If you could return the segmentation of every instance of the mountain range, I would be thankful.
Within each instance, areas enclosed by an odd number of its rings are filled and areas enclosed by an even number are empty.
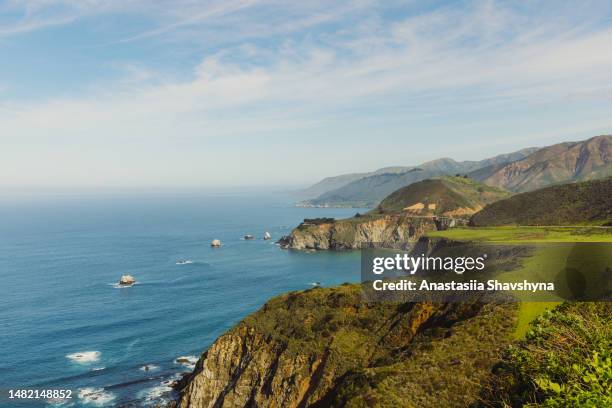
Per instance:
[[[603,178],[612,175],[612,136],[604,135],[577,142],[567,142],[541,148],[526,148],[512,153],[500,155],[479,161],[456,161],[450,158],[442,158],[411,167],[395,167],[380,169],[371,173],[356,173],[327,178],[305,190],[304,195],[315,194],[319,196],[302,201],[301,205],[328,206],[374,207],[384,198],[394,191],[418,181],[446,175],[465,174],[477,181],[514,192],[529,191],[549,185]]]
[[[535,190],[547,186],[572,182],[592,180],[612,176],[612,135],[594,137],[584,141],[560,143],[540,149],[532,154],[522,159],[502,165],[493,165],[471,172],[470,177],[487,184],[515,192],[523,192]]]

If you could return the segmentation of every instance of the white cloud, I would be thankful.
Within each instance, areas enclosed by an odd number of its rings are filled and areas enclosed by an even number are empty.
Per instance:
[[[3,144],[0,159],[20,169],[0,178],[0,183],[31,181],[42,174],[55,175],[54,182],[86,182],[87,178],[54,166],[64,161],[74,168],[87,168],[93,180],[112,182],[121,177],[122,170],[104,172],[109,163],[127,168],[139,167],[123,179],[138,183],[138,178],[167,181],[179,177],[194,183],[201,181],[196,171],[210,172],[228,162],[231,141],[224,145],[223,139],[265,142],[267,138],[324,134],[331,129],[350,132],[356,124],[388,118],[409,129],[475,110],[488,114],[526,106],[545,109],[560,109],[567,103],[597,103],[595,111],[609,109],[612,78],[612,27],[574,21],[572,16],[529,14],[491,2],[474,5],[467,9],[451,7],[389,22],[379,18],[367,1],[350,6],[353,11],[373,13],[350,24],[320,33],[313,32],[264,45],[252,40],[339,19],[348,5],[325,11],[310,5],[293,14],[298,28],[285,25],[264,27],[261,14],[243,14],[245,10],[256,5],[254,1],[223,2],[196,14],[190,1],[186,7],[194,14],[176,13],[171,23],[126,39],[130,41],[143,40],[216,19],[213,28],[232,22],[225,30],[236,28],[233,39],[237,41],[202,59],[189,78],[176,79],[138,65],[125,64],[126,78],[89,94],[20,105],[6,101],[0,105],[0,138]],[[81,14],[140,5],[136,2],[65,2],[65,7]],[[607,117],[595,118],[576,112],[576,129],[590,129],[611,125]],[[247,162],[273,157],[246,142],[237,148],[263,155],[243,158]],[[153,170],[165,150],[174,167],[170,172]],[[32,18],[47,10],[47,2],[30,2],[27,14]],[[109,150],[132,152],[133,156],[109,161]],[[44,164],[44,154],[28,155],[31,146],[55,159]],[[237,182],[242,175],[228,171],[223,180]],[[285,152],[289,162],[302,159],[298,148],[296,153]],[[197,29],[207,32],[211,29],[205,24]],[[500,124],[512,127],[512,118]]]

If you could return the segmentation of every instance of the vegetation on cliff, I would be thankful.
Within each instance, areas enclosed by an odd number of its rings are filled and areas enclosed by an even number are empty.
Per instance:
[[[423,212],[439,215],[460,216],[467,216],[481,209],[486,205],[507,197],[511,194],[496,187],[488,186],[465,177],[457,176],[447,176],[438,178],[426,180],[411,184],[396,191],[387,196],[371,213],[400,213],[412,207],[419,207],[419,203],[424,205]],[[428,206],[432,206],[430,212]]]
[[[520,407],[524,406],[537,407],[612,407],[612,306],[608,301],[597,303],[584,303],[564,304],[552,311],[548,311],[534,320],[525,339],[509,347],[500,364],[496,367],[483,401],[489,406],[502,407]]]
[[[235,406],[320,407],[492,407],[522,406],[565,407],[609,406],[612,383],[610,357],[612,342],[612,310],[609,303],[564,304],[536,318],[524,339],[516,341],[513,335],[520,310],[516,303],[489,304],[476,301],[450,304],[430,303],[364,303],[359,285],[345,285],[334,288],[318,288],[286,294],[272,299],[256,312],[218,339],[202,357],[182,394],[182,407]]]
[[[391,215],[367,214],[362,216],[347,219],[316,223],[304,222],[294,229],[290,234],[279,241],[281,247],[290,249],[329,250],[359,249],[364,244],[373,242],[384,243],[390,246],[394,246],[398,244],[409,245],[415,242],[423,232],[436,228],[433,219],[416,219],[408,215]]]
[[[225,406],[325,407],[334,406],[416,406],[420,407],[465,406],[477,401],[482,391],[481,386],[500,357],[502,348],[510,342],[516,319],[516,304],[484,304],[477,301],[453,304],[413,303],[364,303],[359,285],[343,285],[336,288],[318,288],[286,294],[273,299],[219,339],[202,358],[195,373],[182,393],[182,407]]]
[[[465,219],[488,203],[507,197],[509,193],[494,187],[484,185],[464,177],[450,176],[418,182],[395,192],[383,200],[377,208],[366,214],[342,220],[320,219],[306,220],[280,241],[281,247],[295,249],[356,249],[367,243],[374,242],[394,246],[401,244],[411,245],[426,231],[446,228],[434,216],[443,216],[449,219]]]
[[[612,310],[608,304],[563,304],[552,312],[546,311],[560,304],[551,302],[481,303],[477,298],[460,303],[400,302],[367,303],[359,285],[347,284],[334,288],[317,288],[285,294],[272,299],[260,309],[218,339],[202,357],[181,393],[181,407],[233,407],[237,406],[304,407],[481,407],[533,404],[546,407],[583,406],[606,406],[611,382],[609,357]],[[519,263],[510,251],[506,257],[512,268],[500,267],[503,273],[533,274],[542,261],[527,253]],[[509,242],[530,242],[533,236],[511,232],[520,228],[463,228],[436,233],[503,231],[512,238]],[[583,228],[578,236],[564,230],[563,240],[586,238],[590,242],[603,229]],[[436,239],[428,248],[452,248],[455,243]],[[600,240],[611,241],[610,234],[599,234]],[[559,235],[549,237],[553,242]]]
[[[608,225],[612,223],[612,176],[606,179],[554,186],[526,193],[518,194],[506,199],[491,204],[472,216],[470,225],[477,226],[530,225],[575,225],[579,224],[602,225]]]

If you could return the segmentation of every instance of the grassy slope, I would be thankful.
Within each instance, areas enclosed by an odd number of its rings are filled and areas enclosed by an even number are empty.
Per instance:
[[[490,242],[510,243],[567,242],[612,242],[612,229],[608,228],[602,228],[586,227],[582,228],[566,227],[513,227],[508,226],[502,227],[462,228],[456,228],[443,231],[432,231],[427,233],[427,236],[446,238],[453,240],[466,241],[483,241]]]
[[[461,208],[478,209],[489,203],[508,197],[509,193],[497,188],[488,186],[463,177],[454,177],[448,176],[418,182],[399,189],[385,198],[372,213],[400,213],[404,208],[420,202],[426,204],[437,204],[436,215]]]
[[[530,225],[602,225],[612,222],[612,177],[607,179],[555,186],[517,195],[491,204],[473,216],[470,222],[475,226]]]
[[[544,228],[532,227],[490,227],[486,228],[459,228],[442,231],[427,232],[427,236],[451,239],[458,241],[479,241],[495,243],[549,243],[596,242],[612,242],[612,228],[582,228],[560,227],[555,228],[549,227]],[[517,339],[523,337],[528,330],[530,322],[545,311],[556,306],[561,302],[521,302],[519,308],[518,322],[514,334]],[[524,264],[521,270],[512,271],[512,280],[532,277],[537,274],[543,259],[548,263],[553,262],[555,258],[549,254],[542,252]],[[561,268],[560,264],[557,269]]]

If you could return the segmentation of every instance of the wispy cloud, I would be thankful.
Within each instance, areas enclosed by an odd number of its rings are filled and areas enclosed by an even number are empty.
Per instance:
[[[364,124],[392,123],[387,135],[393,139],[402,134],[427,131],[430,136],[474,123],[475,140],[482,140],[494,119],[508,131],[524,132],[518,111],[541,110],[543,119],[539,126],[553,126],[544,133],[534,126],[533,135],[565,134],[569,116],[555,122],[545,112],[566,112],[567,106],[589,106],[590,111],[574,112],[573,133],[612,126],[608,116],[600,114],[611,107],[612,79],[612,29],[596,9],[577,12],[559,6],[554,15],[520,5],[507,6],[496,2],[478,2],[408,13],[385,19],[378,3],[367,1],[335,6],[314,2],[291,10],[277,2],[252,0],[198,4],[185,2],[185,8],[166,17],[156,14],[154,28],[120,39],[118,43],[147,41],[162,36],[189,37],[189,41],[214,42],[216,47],[207,49],[188,77],[169,75],[139,64],[124,64],[125,77],[85,94],[22,104],[5,101],[0,107],[0,139],[6,147],[0,155],[15,166],[14,176],[33,164],[24,154],[26,146],[54,149],[81,147],[84,155],[91,155],[90,170],[103,180],[105,145],[132,151],[143,148],[143,157],[133,158],[143,168],[152,168],[163,151],[176,153],[171,159],[178,169],[169,174],[196,182],[195,169],[205,173],[223,165],[237,140],[245,141],[242,150],[258,153],[243,160],[251,165],[262,157],[271,158],[248,140],[260,143],[289,136],[347,135]],[[135,12],[144,6],[139,2],[65,2],[64,7],[74,12],[68,18],[123,9]],[[31,2],[24,21],[34,21],[42,13],[49,13],[46,2]],[[300,153],[309,148],[301,146],[294,153],[286,152],[284,162],[300,163]],[[365,160],[372,147],[365,143],[363,149],[356,147],[352,155]],[[182,163],[178,149],[185,158],[206,157],[209,162]],[[235,182],[245,175],[228,170],[225,178]],[[161,1],[151,8],[159,11],[169,4]],[[70,153],[57,154],[74,158],[74,166],[84,165]],[[276,7],[284,11],[277,17],[271,17]],[[330,24],[326,29],[312,30],[319,24]],[[213,31],[217,29],[228,37],[218,38]],[[164,176],[152,171],[151,177],[164,180]],[[422,145],[423,155],[431,148]],[[330,171],[331,164],[320,172]]]

